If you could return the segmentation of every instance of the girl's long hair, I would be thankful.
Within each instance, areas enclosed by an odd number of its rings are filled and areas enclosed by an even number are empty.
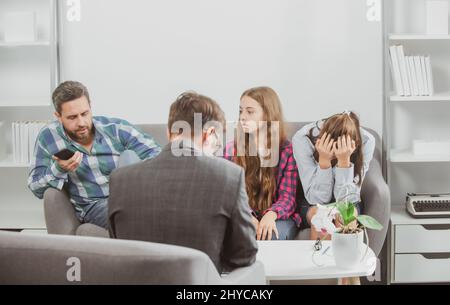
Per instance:
[[[350,160],[354,165],[354,177],[357,178],[357,184],[361,187],[362,181],[364,161],[363,152],[363,145],[361,133],[359,116],[352,112],[345,112],[343,113],[334,115],[324,120],[318,136],[313,136],[313,127],[309,132],[308,136],[314,146],[315,146],[317,140],[320,139],[325,132],[331,136],[331,139],[336,140],[341,136],[348,135],[356,142],[356,149],[351,156]],[[316,149],[313,155],[317,163],[319,160],[319,155]],[[332,160],[332,166],[336,166],[337,160]]]
[[[258,128],[257,135],[252,135],[243,132],[242,125],[238,123],[234,146],[234,151],[238,153],[238,143],[245,143],[245,155],[241,156],[237,153],[234,159],[235,163],[244,168],[245,173],[246,189],[249,200],[250,207],[257,211],[262,211],[268,209],[272,205],[277,183],[274,168],[261,166],[261,160],[259,156],[250,155],[250,150],[251,140],[259,139],[259,132],[262,131]],[[272,123],[278,122],[277,134],[279,141],[279,147],[275,148],[280,150],[286,139],[283,114],[280,100],[277,94],[273,89],[266,87],[258,87],[247,90],[242,94],[241,99],[246,96],[251,98],[258,102],[262,108],[264,115],[263,119],[267,122],[267,149],[272,153],[272,126],[277,126]],[[269,156],[265,158],[270,158],[270,154]]]

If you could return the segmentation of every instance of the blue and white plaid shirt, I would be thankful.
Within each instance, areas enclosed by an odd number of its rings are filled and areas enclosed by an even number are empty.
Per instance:
[[[120,155],[126,150],[134,151],[141,160],[150,159],[158,155],[161,150],[160,146],[150,137],[137,129],[126,121],[120,119],[101,117],[93,117],[93,124],[95,131],[94,142],[90,153],[84,148],[67,136],[61,123],[57,120],[52,122],[41,130],[37,140],[28,180],[28,187],[38,198],[42,199],[45,191],[51,187],[61,190],[66,182],[67,183],[70,199],[80,213],[97,201],[109,198],[109,177],[112,171],[117,168]],[[56,161],[52,160],[52,156],[64,148],[81,152],[83,156],[82,162],[75,172],[66,172],[60,168]]]

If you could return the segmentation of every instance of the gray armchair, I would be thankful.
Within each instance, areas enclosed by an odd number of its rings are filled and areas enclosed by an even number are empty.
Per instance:
[[[53,188],[48,188],[44,194],[44,211],[47,230],[48,234],[73,235],[103,237],[109,237],[108,231],[98,226],[91,224],[81,224],[79,220],[77,219],[73,205],[69,200],[68,194],[65,190],[61,191]]]
[[[70,202],[66,190],[60,191],[49,187],[44,194],[44,208],[45,218],[48,234],[71,235],[75,235],[99,237],[109,237],[108,231],[98,226],[90,224],[81,224],[75,215],[75,211],[72,204]],[[137,126],[149,134],[155,139],[157,143],[164,145],[168,143],[167,134],[167,124],[151,124],[147,125],[139,125]]]
[[[361,197],[363,204],[363,213],[372,217],[379,221],[383,225],[383,229],[380,231],[368,230],[369,242],[371,248],[377,256],[379,256],[386,238],[388,228],[390,219],[391,205],[390,191],[388,186],[383,177],[382,168],[382,146],[380,136],[373,130],[365,128],[376,138],[376,146],[372,160],[361,189]]]
[[[259,261],[250,266],[237,269],[225,276],[220,276],[212,262],[206,254],[200,251],[184,247],[146,242],[88,237],[26,234],[7,232],[0,232],[0,285],[27,284],[123,284],[130,285],[134,284],[199,285],[225,285],[229,284],[238,285],[265,285],[265,275],[263,266]]]

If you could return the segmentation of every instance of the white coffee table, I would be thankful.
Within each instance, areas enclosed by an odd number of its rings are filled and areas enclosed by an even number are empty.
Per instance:
[[[315,254],[315,261],[322,266],[314,265],[312,258],[314,241],[306,240],[291,240],[289,241],[258,241],[258,247],[257,260],[264,264],[267,282],[275,280],[312,280],[321,279],[344,278],[369,276],[373,274],[376,268],[377,259],[373,251],[369,248],[367,254],[361,263],[351,269],[344,269],[336,267],[332,254],[331,241],[322,241],[322,250]],[[324,255],[321,253],[329,247]]]

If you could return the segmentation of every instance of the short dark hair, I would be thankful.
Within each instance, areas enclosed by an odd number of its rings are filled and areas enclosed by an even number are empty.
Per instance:
[[[224,131],[225,129],[225,116],[223,111],[220,107],[214,100],[210,98],[188,90],[188,92],[182,93],[171,106],[170,109],[168,123],[169,132],[172,134],[172,127],[176,121],[182,121],[186,122],[190,125],[192,134],[194,134],[194,117],[195,113],[202,113],[202,130],[206,123],[214,121],[221,123]]]
[[[75,81],[67,81],[60,84],[54,91],[52,97],[53,104],[55,109],[58,113],[61,113],[62,105],[67,102],[69,102],[82,97],[85,96],[90,104],[90,99],[88,89],[82,83]]]

